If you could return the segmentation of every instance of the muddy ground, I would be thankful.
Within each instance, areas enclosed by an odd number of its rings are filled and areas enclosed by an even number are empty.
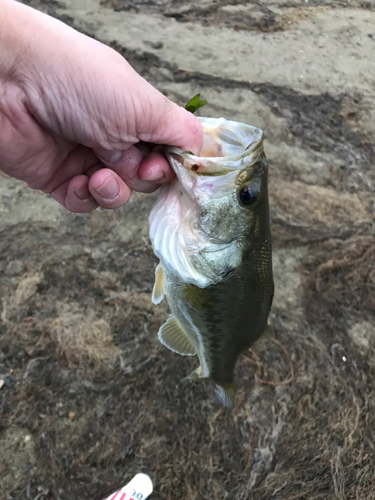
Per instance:
[[[207,384],[182,385],[179,381],[195,367],[197,361],[176,356],[157,342],[156,332],[168,313],[165,305],[154,307],[150,300],[155,262],[148,238],[147,216],[156,196],[135,195],[128,205],[114,212],[98,210],[90,215],[69,214],[48,197],[26,189],[21,183],[2,177],[0,181],[0,380],[0,500],[101,500],[140,471],[150,474],[155,484],[154,500],[237,499],[278,500],[375,499],[375,353],[375,240],[374,236],[375,90],[375,3],[371,0],[249,1],[175,0],[33,0],[29,3],[119,50],[140,73],[174,101],[183,102],[199,91],[209,102],[203,113],[246,121],[264,129],[270,168],[270,195],[276,293],[270,321],[273,340],[263,340],[241,358],[236,371],[237,399],[233,412],[220,407]]]

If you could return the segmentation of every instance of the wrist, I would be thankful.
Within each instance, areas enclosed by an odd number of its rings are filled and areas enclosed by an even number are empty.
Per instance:
[[[59,27],[64,25],[53,18],[15,0],[0,0],[0,78],[4,81],[10,80],[21,85],[38,77],[45,60],[54,60],[53,56],[59,42],[54,39],[54,35],[59,31]]]

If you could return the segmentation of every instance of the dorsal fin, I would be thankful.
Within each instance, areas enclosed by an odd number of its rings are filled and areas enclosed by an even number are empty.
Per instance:
[[[152,301],[154,304],[158,304],[163,300],[164,296],[164,276],[163,272],[160,261],[155,270],[155,281],[153,289],[152,297]]]
[[[171,350],[182,355],[195,355],[196,353],[194,347],[186,335],[177,319],[172,315],[167,319],[167,320],[161,327],[158,333],[158,336],[161,343]]]

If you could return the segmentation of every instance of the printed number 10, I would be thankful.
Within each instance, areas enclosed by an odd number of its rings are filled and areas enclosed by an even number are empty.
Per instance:
[[[143,498],[143,494],[139,493],[137,494],[136,490],[132,490],[131,495],[131,496],[135,498],[134,499],[138,500],[142,500]]]

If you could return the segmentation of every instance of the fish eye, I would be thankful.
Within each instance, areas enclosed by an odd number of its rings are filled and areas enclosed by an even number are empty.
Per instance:
[[[246,186],[242,188],[241,188],[239,192],[239,199],[242,205],[246,206],[250,206],[254,204],[257,200],[258,196],[258,192],[257,192],[250,186]]]

